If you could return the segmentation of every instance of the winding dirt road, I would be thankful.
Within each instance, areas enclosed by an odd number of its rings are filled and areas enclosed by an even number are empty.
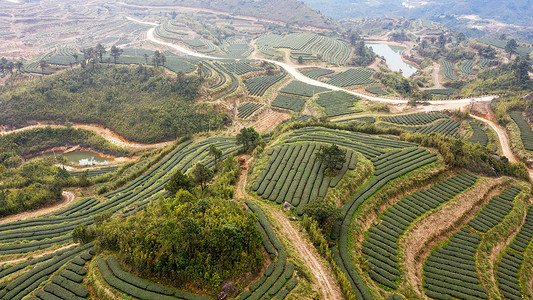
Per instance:
[[[320,299],[336,300],[344,297],[341,291],[337,280],[327,268],[326,264],[310,241],[302,236],[300,231],[296,229],[283,212],[277,207],[272,207],[265,205],[263,207],[269,211],[283,231],[285,236],[292,245],[305,264],[310,270],[313,275],[316,282],[318,292],[320,293]],[[246,162],[241,170],[236,186],[235,197],[240,198],[248,196],[245,188],[247,180],[248,172],[253,160],[249,155],[242,156]]]
[[[492,121],[481,117],[477,116],[471,114],[470,116],[476,119],[486,123],[497,133],[499,141],[500,141],[500,148],[502,149],[503,155],[507,157],[510,162],[517,162],[518,160],[512,151],[510,145],[510,141],[508,136],[504,128]]]
[[[10,216],[0,219],[0,225],[8,223],[26,219],[33,218],[51,213],[66,207],[77,199],[77,198],[73,192],[63,191],[62,196],[62,201],[59,203],[49,207],[42,208],[37,210],[24,212],[19,214]]]
[[[390,103],[406,103],[409,101],[405,99],[393,99],[370,96],[345,89],[312,79],[303,75],[293,66],[289,64],[277,61],[265,59],[260,59],[262,60],[279,66],[283,68],[297,80],[298,80],[311,85],[327,88],[336,91],[343,91],[360,97],[369,100]],[[191,50],[176,44],[163,41],[156,38],[154,34],[155,27],[147,30],[147,39],[152,42],[169,47],[184,54],[200,58],[215,60],[225,59],[223,58],[205,55]],[[470,98],[454,100],[446,100],[428,101],[428,103],[433,104],[460,103],[468,104],[474,101],[490,101],[496,97],[494,96],[486,96],[484,97]],[[127,17],[128,20],[146,25],[148,23],[131,17]]]
[[[76,124],[71,127],[75,128],[79,128],[89,130],[97,133],[110,142],[115,145],[127,148],[138,149],[148,149],[164,147],[173,143],[173,141],[159,143],[153,144],[145,144],[129,141],[125,139],[113,131],[100,125],[96,124]],[[36,125],[32,125],[17,129],[8,131],[0,131],[0,135],[4,135],[33,129],[38,128],[52,127],[53,128],[66,128],[66,126],[60,125],[56,125],[38,124]]]

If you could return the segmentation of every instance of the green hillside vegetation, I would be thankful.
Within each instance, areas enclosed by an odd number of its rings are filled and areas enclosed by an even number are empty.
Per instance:
[[[112,144],[101,136],[91,131],[83,129],[67,128],[58,128],[46,127],[22,131],[0,136],[0,164],[5,164],[8,166],[7,160],[12,156],[27,156],[56,147],[60,147],[64,146],[69,147],[79,145],[82,147],[88,147],[92,149],[106,154],[119,155],[123,156],[128,154],[128,150]]]
[[[482,93],[486,94],[491,93],[495,94],[499,93],[503,93],[523,91],[531,91],[533,88],[533,81],[529,77],[528,72],[533,71],[531,65],[523,58],[518,57],[510,63],[499,66],[498,68],[485,70],[479,73],[477,78],[465,84],[462,90],[462,94],[467,95],[479,95]],[[462,82],[456,82],[461,86]]]
[[[179,286],[192,284],[199,289],[206,289],[210,292],[214,292],[225,279],[242,277],[245,273],[258,271],[263,264],[262,241],[261,234],[256,226],[257,218],[256,214],[246,214],[238,202],[230,201],[233,193],[226,193],[227,184],[235,181],[240,170],[236,159],[230,158],[219,166],[219,175],[213,184],[204,191],[200,185],[201,172],[197,172],[198,166],[193,169],[190,176],[186,176],[177,184],[181,187],[174,196],[162,197],[148,205],[145,210],[126,219],[112,218],[97,228],[98,245],[104,249],[119,252],[124,261],[133,267],[136,272],[148,277],[155,276]],[[197,185],[194,189],[186,181]]]
[[[67,185],[72,183],[74,179],[66,170],[54,166],[55,160],[51,157],[47,158],[37,159],[22,163],[16,167],[7,168],[0,163],[0,218],[9,215],[50,205],[56,202],[61,198],[62,188]]]
[[[18,84],[14,89],[4,89],[0,94],[0,100],[3,104],[0,113],[0,123],[14,127],[23,127],[33,120],[48,120],[58,122],[66,122],[99,123],[111,129],[127,139],[139,142],[150,143],[174,139],[179,136],[205,131],[223,126],[226,115],[214,107],[206,104],[196,104],[195,99],[199,94],[199,88],[202,81],[199,77],[178,74],[177,78],[170,77],[151,67],[126,67],[122,66],[108,67],[100,65],[93,67],[77,68],[46,77],[41,80]]]

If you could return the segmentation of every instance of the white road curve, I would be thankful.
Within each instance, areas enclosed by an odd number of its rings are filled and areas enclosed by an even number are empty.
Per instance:
[[[396,104],[408,103],[408,100],[402,99],[391,99],[371,96],[359,93],[338,87],[322,82],[309,78],[300,73],[295,67],[282,62],[265,59],[261,59],[264,61],[275,64],[284,69],[296,79],[310,85],[326,88],[336,91],[342,91],[369,100]],[[154,35],[155,28],[150,28],[147,33],[147,38],[152,42],[169,47],[184,54],[200,58],[215,60],[219,60],[223,58],[205,55],[191,50],[176,44],[167,42],[157,39]],[[426,101],[430,104],[436,105],[440,104],[461,103],[467,104],[468,103],[482,101],[490,101],[497,97],[495,96],[484,96],[486,97],[469,98],[453,100],[444,100]],[[146,22],[129,17],[125,17],[129,20],[143,24],[151,24],[156,26],[160,24]]]

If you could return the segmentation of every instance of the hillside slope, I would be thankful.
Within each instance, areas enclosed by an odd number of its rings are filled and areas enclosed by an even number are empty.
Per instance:
[[[355,17],[368,17],[401,16],[413,18],[431,19],[443,15],[478,15],[482,18],[487,19],[494,19],[498,21],[513,24],[529,26],[533,26],[533,6],[530,0],[513,0],[506,1],[498,0],[468,0],[438,1],[434,0],[424,1],[385,0],[371,1],[362,1],[342,0],[333,2],[326,0],[302,0],[308,5],[336,19]]]
[[[327,29],[331,29],[335,28],[335,22],[321,14],[300,1],[294,0],[217,0],[210,1],[200,0],[173,0],[169,1],[159,0],[127,0],[123,2],[130,4],[140,5],[169,6],[174,5],[207,8],[224,12],[228,12],[237,15],[247,16],[283,22],[304,27],[313,27]]]

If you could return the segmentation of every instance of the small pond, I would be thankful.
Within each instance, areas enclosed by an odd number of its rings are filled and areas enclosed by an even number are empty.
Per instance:
[[[112,162],[112,161],[101,156],[95,153],[90,152],[86,151],[75,151],[63,154],[56,152],[56,156],[60,154],[64,157],[70,162],[75,164],[87,166],[90,165],[104,165]],[[41,156],[50,156],[55,155],[52,153],[46,153]],[[34,157],[40,157],[40,155]]]
[[[408,63],[404,62],[401,56],[401,52],[404,48],[383,44],[369,43],[365,44],[374,51],[378,55],[384,57],[389,68],[394,71],[402,71],[402,73],[405,77],[409,77],[416,73],[417,69],[415,65]]]

